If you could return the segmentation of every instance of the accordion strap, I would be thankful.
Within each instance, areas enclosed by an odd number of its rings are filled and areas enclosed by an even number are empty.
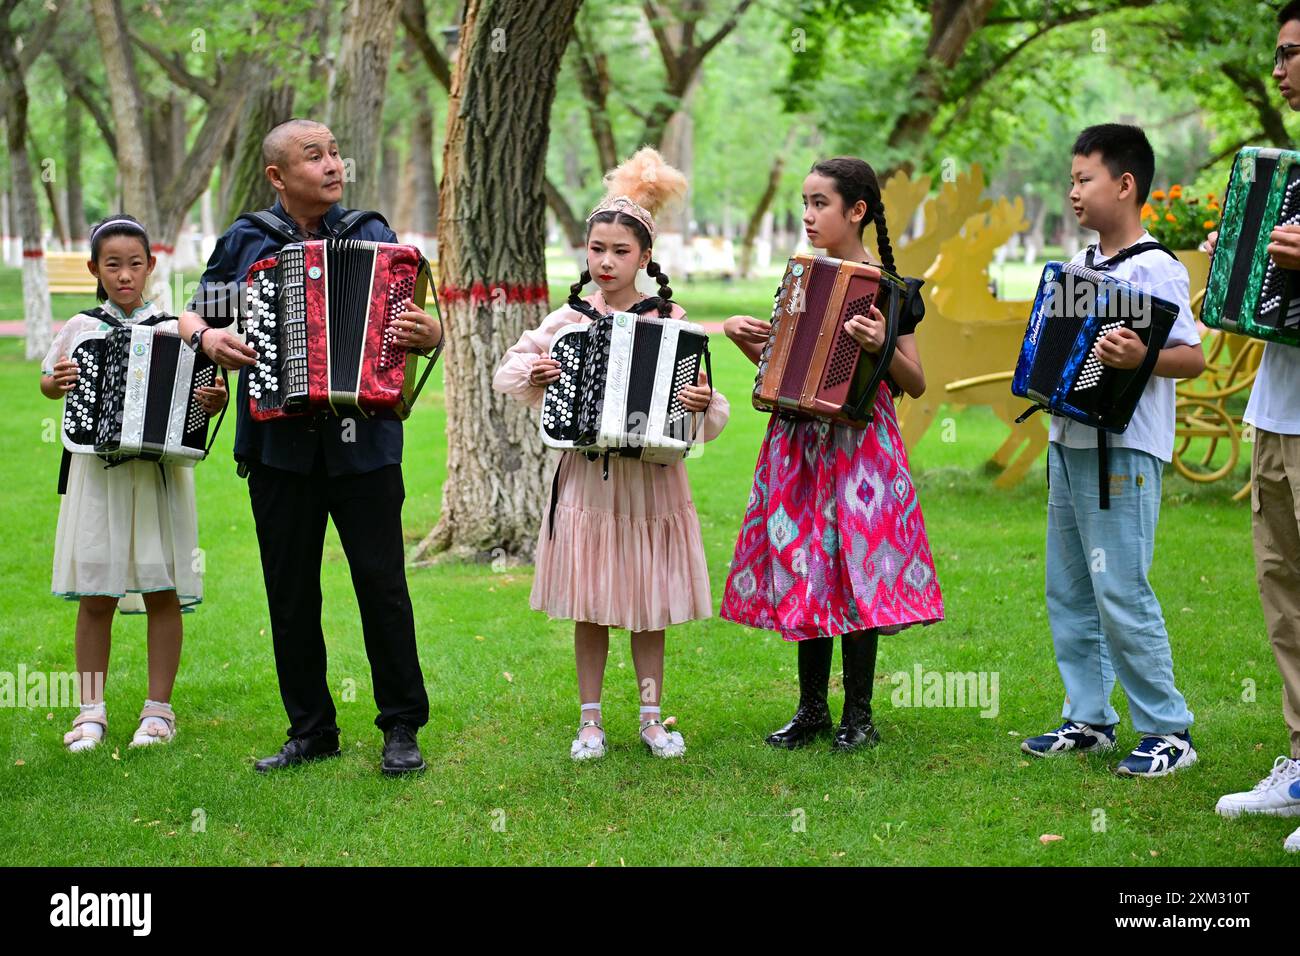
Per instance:
[[[299,234],[296,225],[292,226],[266,209],[241,214],[237,219],[248,221],[260,227],[264,231],[286,243],[303,242],[303,237]],[[338,221],[330,238],[344,238],[364,223],[373,219],[377,219],[389,228],[387,221],[379,212],[372,210],[348,210]]]
[[[1108,272],[1123,261],[1149,251],[1160,251],[1177,260],[1177,255],[1156,240],[1138,243],[1122,249],[1100,266],[1095,264],[1095,256],[1097,249],[1097,244],[1092,244],[1088,246],[1085,258],[1085,267],[1103,272]]]
[[[1108,438],[1105,429],[1097,428],[1098,437],[1097,441],[1098,459],[1098,480],[1099,508],[1105,510],[1110,508],[1109,495],[1110,478],[1109,467]]]

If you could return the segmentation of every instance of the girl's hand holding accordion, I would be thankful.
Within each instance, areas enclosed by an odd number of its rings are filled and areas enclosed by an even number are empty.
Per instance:
[[[1278,226],[1272,230],[1267,252],[1277,266],[1282,269],[1293,270],[1300,270],[1300,226]]]
[[[534,387],[545,387],[558,380],[561,373],[561,364],[544,351],[529,371],[529,384]]]
[[[201,387],[195,390],[196,401],[206,414],[210,416],[216,415],[220,410],[226,406],[228,399],[224,378],[216,377],[213,385]]]
[[[706,374],[702,369],[698,376],[697,384],[693,386],[687,386],[681,389],[676,396],[685,408],[692,413],[704,412],[708,407],[712,397],[712,391]]]
[[[64,354],[55,365],[51,379],[60,392],[66,392],[75,386],[79,376],[79,365]]]
[[[882,313],[872,304],[868,316],[854,315],[846,322],[844,328],[863,350],[871,354],[878,354],[884,343],[886,335],[886,323]]]

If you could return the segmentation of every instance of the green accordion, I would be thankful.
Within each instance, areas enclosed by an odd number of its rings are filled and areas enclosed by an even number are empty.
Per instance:
[[[1271,230],[1280,225],[1300,225],[1300,152],[1252,147],[1243,148],[1235,158],[1224,201],[1218,241],[1213,257],[1200,319],[1209,327],[1300,347],[1300,272],[1278,268],[1267,253]]]

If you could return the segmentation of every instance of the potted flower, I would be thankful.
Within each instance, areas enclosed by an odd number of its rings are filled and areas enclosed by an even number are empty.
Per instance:
[[[1155,189],[1141,211],[1142,224],[1155,239],[1173,251],[1188,269],[1191,295],[1193,299],[1204,289],[1208,277],[1209,265],[1208,255],[1198,249],[1210,231],[1217,229],[1222,209],[1214,193],[1209,193],[1203,198],[1185,195],[1182,185],[1174,184],[1167,191]]]

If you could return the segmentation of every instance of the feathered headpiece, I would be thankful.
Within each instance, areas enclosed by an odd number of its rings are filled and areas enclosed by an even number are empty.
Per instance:
[[[639,221],[647,229],[652,243],[656,237],[653,214],[662,210],[666,205],[681,198],[686,194],[688,186],[686,178],[681,172],[665,162],[662,156],[652,147],[644,147],[604,177],[608,193],[587,218],[588,224],[599,213],[609,211],[621,212]]]

